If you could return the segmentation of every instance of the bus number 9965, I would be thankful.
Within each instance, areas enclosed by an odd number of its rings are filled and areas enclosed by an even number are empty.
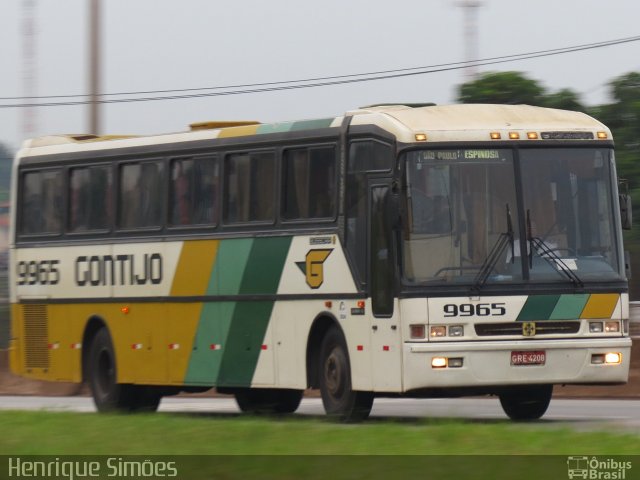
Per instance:
[[[477,304],[466,303],[462,304],[448,304],[444,305],[443,309],[445,317],[455,317],[459,316],[463,317],[478,316],[504,316],[506,313],[505,303],[479,303]]]

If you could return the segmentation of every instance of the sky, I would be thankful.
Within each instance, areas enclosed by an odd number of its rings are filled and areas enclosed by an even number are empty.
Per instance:
[[[102,0],[102,93],[210,87],[344,75],[458,62],[466,60],[463,14],[457,0],[322,0],[252,0],[230,1],[200,0]],[[104,105],[101,110],[102,133],[141,135],[185,131],[192,122],[212,120],[253,120],[268,122],[337,116],[361,106],[379,103],[455,103],[458,86],[468,79],[462,69],[445,72],[360,83],[238,95]],[[478,13],[477,57],[486,58],[593,43],[640,35],[640,3],[636,0],[483,0]],[[36,94],[40,96],[88,94],[88,0],[35,0]],[[478,68],[481,72],[514,70],[525,73],[551,91],[571,87],[587,106],[609,102],[607,83],[625,73],[640,70],[640,41],[605,48]],[[25,132],[23,125],[24,108],[0,108],[0,143],[17,150],[26,136],[88,132],[88,108],[84,105],[35,108],[36,131]],[[24,96],[22,20],[24,0],[0,0],[0,98]],[[16,102],[0,99],[0,106]]]

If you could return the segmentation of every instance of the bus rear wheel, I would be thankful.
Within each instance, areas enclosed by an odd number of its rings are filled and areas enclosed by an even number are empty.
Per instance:
[[[502,408],[509,418],[515,421],[529,421],[536,420],[542,417],[548,408],[552,395],[553,385],[541,385],[537,386],[530,386],[518,388],[501,393],[499,397]]]
[[[107,328],[102,328],[96,334],[91,343],[88,356],[87,371],[89,384],[97,410],[101,412],[119,411],[128,412],[156,411],[162,396],[151,387],[121,384],[117,383],[116,368],[116,360],[112,341]]]
[[[236,402],[241,411],[246,413],[261,414],[287,414],[295,412],[300,405],[303,394],[303,390],[281,389],[257,389],[247,388],[238,390],[235,393]]]
[[[320,352],[320,388],[323,405],[327,414],[343,421],[358,421],[366,419],[370,413],[374,399],[373,392],[364,392],[352,390],[350,366],[346,342],[342,333],[338,328],[334,327],[328,331],[323,340]]]

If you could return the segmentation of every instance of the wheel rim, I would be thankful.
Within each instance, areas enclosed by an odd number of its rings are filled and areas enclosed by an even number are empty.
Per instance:
[[[325,363],[324,374],[324,381],[328,394],[335,399],[342,397],[345,389],[345,380],[344,375],[345,369],[344,356],[339,348],[333,348]]]

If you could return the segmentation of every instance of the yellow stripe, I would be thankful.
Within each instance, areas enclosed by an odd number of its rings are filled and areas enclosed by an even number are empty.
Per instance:
[[[592,294],[589,299],[581,315],[581,318],[590,319],[601,318],[610,319],[617,305],[620,296],[617,294]]]
[[[219,245],[219,240],[199,240],[197,241],[187,241],[183,243],[182,250],[173,283],[171,293],[172,296],[183,296],[204,295],[207,289]]]
[[[251,126],[235,127],[222,129],[219,134],[217,138],[225,138],[242,136],[255,135],[260,125],[249,125]]]

